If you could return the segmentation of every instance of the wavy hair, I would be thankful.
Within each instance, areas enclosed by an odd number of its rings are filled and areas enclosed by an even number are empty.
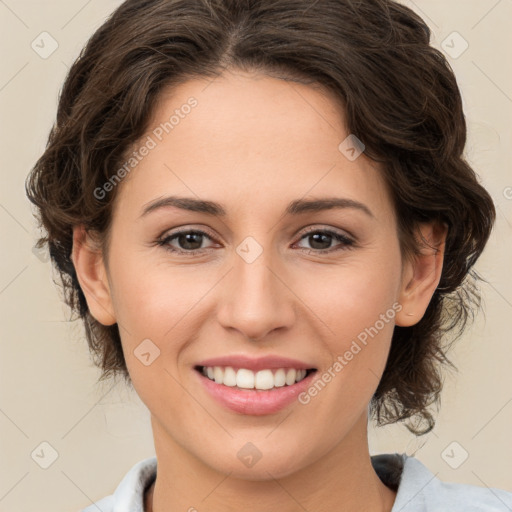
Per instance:
[[[40,249],[47,243],[51,259],[59,274],[65,302],[84,324],[87,341],[95,364],[102,370],[99,381],[120,374],[130,383],[117,324],[105,327],[91,316],[71,259],[74,226],[82,224],[107,246],[116,188],[100,199],[94,194],[121,167],[127,152],[145,132],[162,90],[196,77],[216,77],[225,69],[262,72],[280,78],[323,87],[343,104],[347,129],[365,142],[365,155],[381,164],[398,218],[398,233],[402,254],[412,256],[422,249],[414,234],[417,224],[428,221],[444,222],[448,227],[442,276],[422,320],[410,327],[395,326],[387,365],[369,407],[379,426],[404,420],[409,431],[421,436],[432,429],[436,422],[428,407],[440,404],[443,366],[455,368],[445,354],[481,304],[476,282],[482,279],[472,268],[485,247],[495,220],[494,203],[463,156],[467,128],[455,75],[442,53],[429,45],[431,33],[424,21],[410,9],[391,0],[137,0],[122,3],[91,37],[70,69],[60,95],[56,120],[51,130],[45,150],[26,179],[26,195],[37,208],[37,219],[44,232],[36,244]]]

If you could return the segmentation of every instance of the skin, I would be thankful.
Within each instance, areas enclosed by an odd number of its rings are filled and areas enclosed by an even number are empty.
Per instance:
[[[213,80],[191,80],[163,94],[149,126],[148,134],[192,96],[199,102],[118,185],[108,254],[104,254],[80,225],[74,229],[73,261],[92,316],[105,325],[119,324],[125,357],[135,390],[150,411],[158,465],[156,484],[146,493],[146,510],[157,512],[197,509],[211,512],[281,510],[285,512],[338,510],[353,511],[391,511],[396,493],[382,483],[371,466],[367,437],[368,405],[384,370],[394,325],[411,326],[421,319],[440,280],[446,230],[431,224],[421,225],[421,234],[440,250],[425,249],[423,254],[410,262],[401,256],[393,207],[378,165],[363,155],[350,162],[337,147],[347,137],[342,106],[323,90],[259,74],[230,71]],[[309,363],[322,375],[359,335],[395,304],[402,305],[395,317],[305,406],[297,401],[277,413],[260,416],[238,414],[219,405],[202,388],[192,367],[202,359],[230,354],[291,356]],[[225,218],[167,207],[141,217],[142,208],[151,201],[170,194],[221,202],[227,213]],[[334,209],[291,216],[283,213],[290,200],[332,197],[351,198],[369,207],[373,217],[356,208]],[[205,230],[213,235],[191,240],[207,251],[190,256],[169,252],[154,241],[178,227]],[[305,235],[305,228],[329,229],[350,237],[356,244],[349,248],[332,237],[321,243]],[[148,338],[160,349],[160,355],[147,367],[133,354],[139,343]],[[248,235],[254,238],[264,251],[250,264],[235,251]],[[253,467],[245,467],[236,454],[249,441],[263,454]],[[176,237],[167,244],[184,251],[190,248]],[[327,254],[318,253],[321,248],[336,249]]]

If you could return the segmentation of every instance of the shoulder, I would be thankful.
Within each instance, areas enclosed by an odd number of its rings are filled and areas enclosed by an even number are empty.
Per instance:
[[[85,508],[80,512],[98,512],[99,509],[103,512],[113,512],[119,510],[143,510],[144,491],[152,483],[156,476],[157,464],[157,458],[154,456],[137,462],[125,475],[115,490],[113,494],[105,497]]]
[[[414,457],[395,454],[395,456],[402,459],[403,468],[398,487],[397,495],[392,512],[454,512],[458,511],[471,512],[510,512],[512,508],[512,493],[501,489],[466,484],[443,482],[420,461]]]

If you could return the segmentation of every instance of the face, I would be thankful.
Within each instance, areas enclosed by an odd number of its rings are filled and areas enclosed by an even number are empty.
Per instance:
[[[358,158],[338,147],[347,137],[342,109],[331,96],[315,88],[255,74],[226,73],[213,81],[193,80],[163,94],[148,131],[139,144],[140,161],[120,183],[114,210],[108,259],[96,284],[80,278],[92,313],[103,324],[118,322],[125,357],[134,388],[151,413],[156,445],[174,447],[208,467],[248,479],[280,477],[308,466],[337,449],[347,453],[364,438],[368,405],[384,370],[394,325],[403,319],[405,305],[412,301],[411,280],[418,273],[401,259],[394,211],[379,167],[362,153]],[[262,357],[294,359],[294,363],[269,358],[256,369],[298,368],[317,369],[299,383],[263,391],[240,390],[211,381],[196,368],[211,359],[239,356],[259,361]],[[170,196],[208,202],[209,208],[185,209],[164,200]],[[337,200],[337,206],[313,208],[310,201]],[[245,454],[262,458],[253,466],[242,462]],[[232,367],[246,368],[242,360],[232,359]],[[172,127],[162,128],[177,109]],[[418,300],[415,314],[429,302]]]

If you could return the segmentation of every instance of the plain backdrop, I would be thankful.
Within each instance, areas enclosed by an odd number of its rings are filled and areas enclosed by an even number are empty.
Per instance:
[[[32,251],[37,232],[24,188],[25,177],[43,150],[56,112],[58,94],[66,73],[86,41],[120,2],[112,0],[0,0],[0,29],[2,64],[0,68],[1,156],[0,219],[1,232],[0,313],[0,511],[37,511],[70,512],[112,493],[123,476],[137,461],[155,454],[148,412],[135,393],[126,390],[121,382],[96,385],[99,373],[90,360],[81,323],[68,321],[69,313],[53,283],[50,264],[43,254]],[[371,453],[400,452],[414,454],[442,480],[512,490],[512,445],[510,438],[512,419],[511,325],[512,309],[512,195],[511,150],[512,75],[510,64],[512,0],[417,0],[404,2],[424,18],[433,31],[433,45],[445,51],[462,90],[469,131],[466,155],[497,205],[497,224],[487,247],[476,268],[489,282],[481,285],[484,310],[450,353],[460,372],[446,375],[441,408],[434,431],[417,439],[402,424],[370,430]]]

